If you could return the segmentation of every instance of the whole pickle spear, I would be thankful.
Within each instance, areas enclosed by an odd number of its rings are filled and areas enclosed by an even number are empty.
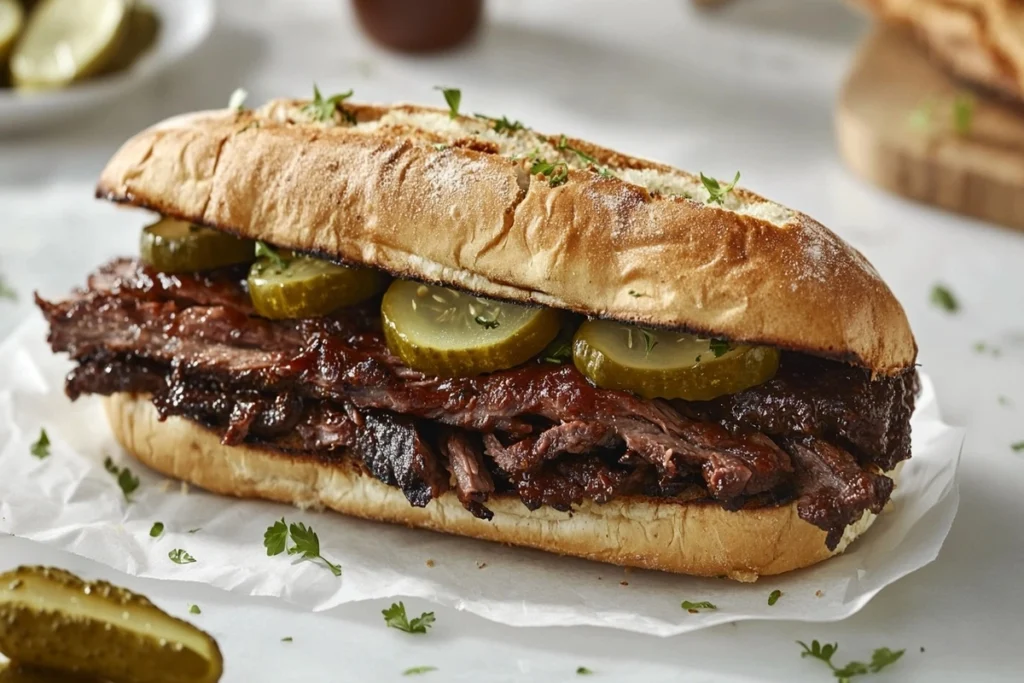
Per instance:
[[[99,678],[114,683],[212,683],[220,679],[223,669],[223,660],[217,644],[210,636],[184,621],[166,614],[144,597],[102,581],[87,582],[64,570],[40,567],[22,567],[0,575],[0,652],[19,664]]]

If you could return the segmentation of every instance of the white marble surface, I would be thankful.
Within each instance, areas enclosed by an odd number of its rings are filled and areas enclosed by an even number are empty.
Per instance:
[[[33,312],[29,295],[34,288],[53,296],[80,282],[85,271],[110,255],[133,252],[140,217],[92,201],[91,186],[104,161],[126,136],[152,121],[179,111],[221,105],[236,86],[245,85],[255,102],[280,94],[306,95],[315,79],[325,91],[354,87],[361,99],[435,100],[434,84],[461,85],[465,109],[519,117],[540,130],[563,131],[721,177],[741,169],[744,185],[816,216],[867,254],[905,304],[921,348],[920,360],[935,381],[946,419],[968,428],[961,474],[961,509],[946,546],[935,563],[885,590],[860,614],[836,624],[747,623],[664,640],[595,629],[511,629],[446,609],[437,609],[438,627],[424,639],[383,628],[379,604],[365,603],[311,616],[272,600],[243,600],[208,587],[130,579],[83,560],[16,538],[0,537],[0,570],[28,561],[56,564],[138,588],[171,611],[184,615],[190,602],[202,604],[204,614],[193,618],[217,636],[227,654],[227,681],[295,680],[320,681],[398,680],[402,668],[425,663],[441,667],[432,680],[565,681],[583,664],[597,672],[596,681],[831,681],[821,663],[799,659],[795,639],[839,641],[841,661],[867,658],[874,646],[907,647],[906,657],[876,681],[1019,681],[1024,593],[1018,580],[1024,561],[1024,455],[1009,448],[1024,435],[1024,236],[898,200],[860,182],[841,167],[832,142],[830,107],[864,23],[839,3],[826,0],[740,0],[722,12],[700,17],[684,2],[492,0],[487,28],[472,47],[441,57],[415,60],[381,53],[358,35],[339,0],[239,0],[221,3],[219,22],[210,41],[180,69],[73,127],[0,141],[0,271],[21,293],[17,304],[0,301],[0,336]],[[963,303],[959,316],[948,315],[928,305],[929,290],[936,281],[948,283]],[[1001,348],[1000,357],[978,354],[972,346],[982,340]]]

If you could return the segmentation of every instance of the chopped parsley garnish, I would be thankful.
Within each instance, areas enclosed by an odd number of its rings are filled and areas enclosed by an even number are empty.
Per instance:
[[[551,163],[541,159],[535,158],[529,172],[533,175],[540,174],[546,177],[551,187],[556,187],[565,183],[568,179],[568,165],[564,162]]]
[[[165,526],[162,522],[156,521],[152,526],[149,535],[154,538],[158,537],[164,532]]]
[[[718,610],[717,606],[710,602],[706,601],[697,602],[683,601],[681,604],[682,609],[686,610],[690,613],[697,613],[701,610]]]
[[[593,671],[588,668],[583,666],[579,666],[576,670],[576,675],[590,675],[594,673]]]
[[[1024,441],[1019,441],[1011,444],[1011,449],[1015,452],[1020,452],[1024,451]]]
[[[723,206],[726,197],[735,187],[740,177],[740,172],[737,171],[732,182],[726,185],[721,185],[717,179],[706,176],[700,172],[700,179],[705,188],[708,192],[709,196],[705,203],[716,203]]]
[[[483,315],[479,315],[474,318],[474,321],[485,329],[496,329],[500,324],[496,317],[493,319],[486,319]]]
[[[140,482],[139,478],[133,474],[128,467],[119,467],[108,455],[104,461],[104,466],[107,472],[115,476],[118,484],[121,489],[126,501],[131,502],[131,494],[138,489]]]
[[[280,270],[286,269],[289,264],[288,260],[282,256],[278,251],[261,241],[256,241],[255,246],[255,257],[258,259],[266,259]]]
[[[180,565],[192,563],[196,563],[196,559],[183,549],[178,548],[170,551],[168,555],[170,560]]]
[[[569,144],[564,134],[560,136],[557,146],[558,150],[573,152],[581,162],[592,166],[604,177],[614,177],[611,171],[605,166],[601,165],[595,157]]]
[[[961,92],[956,95],[953,101],[952,108],[953,127],[956,134],[964,137],[970,133],[973,123],[975,104],[974,99],[970,94]]]
[[[629,295],[630,296],[634,298],[639,298],[647,296],[647,295],[637,291],[631,289],[627,291]]]
[[[560,343],[542,356],[542,360],[549,363],[560,364],[569,360],[572,356],[572,343],[567,341]]]
[[[842,667],[838,667],[832,662],[832,658],[838,649],[838,643],[827,644],[822,645],[815,639],[809,648],[803,641],[796,641],[804,649],[801,653],[801,658],[810,657],[818,659],[826,664],[841,683],[848,683],[849,679],[858,676],[877,673],[900,659],[906,650],[900,650],[894,651],[885,647],[876,649],[873,653],[870,664],[856,661],[851,661]]]
[[[409,620],[407,617],[406,608],[402,602],[392,604],[389,608],[382,610],[382,614],[388,627],[395,628],[408,633],[417,634],[425,634],[430,627],[434,624],[435,617],[433,612],[425,612],[419,617]]]
[[[195,604],[191,604],[193,605],[190,605],[189,612],[192,614],[201,614],[201,610],[199,606]]]
[[[948,312],[953,313],[957,312],[960,308],[960,304],[951,291],[946,286],[939,284],[935,284],[932,289],[930,299],[931,303]]]
[[[242,88],[237,88],[231,94],[228,105],[229,109],[236,111],[240,111],[244,110],[244,103],[248,96],[248,92]]]
[[[647,330],[640,328],[639,331],[643,340],[645,348],[645,358],[649,356],[653,349],[660,343],[655,339],[653,334]]]
[[[312,528],[300,523],[287,524],[284,517],[267,528],[264,537],[264,544],[268,556],[274,556],[284,553],[287,548],[287,555],[300,555],[302,559],[315,560],[320,559],[335,576],[341,576],[342,568],[338,565],[329,561],[321,554],[319,540],[317,535]],[[287,547],[289,537],[293,544],[291,548]]]
[[[50,456],[50,441],[47,433],[45,429],[41,427],[38,439],[30,446],[30,453],[38,459],[44,459]]]
[[[343,101],[353,95],[353,90],[337,94],[327,98],[323,97],[315,83],[313,100],[302,107],[302,112],[319,122],[333,121],[334,112],[339,111],[346,120],[351,123],[356,123],[354,115],[342,106]]]
[[[770,594],[768,598],[768,606],[774,606],[783,594],[781,590],[775,588]]]
[[[725,340],[715,339],[711,339],[709,342],[709,348],[713,353],[715,358],[719,358],[730,350],[731,347],[729,342]]]
[[[402,676],[419,675],[439,670],[437,668],[437,667],[427,665],[425,666],[421,666],[411,667],[403,671]]]
[[[0,299],[5,299],[11,301],[17,301],[17,291],[8,285],[3,275],[0,275]]]
[[[496,118],[477,113],[473,116],[489,121],[492,125],[492,129],[497,133],[511,134],[517,131],[525,129],[525,127],[519,120],[511,121],[506,117]]]
[[[459,114],[459,109],[461,101],[461,90],[456,88],[448,88],[440,86],[435,86],[435,90],[441,91],[449,108],[449,117],[453,119],[457,118]]]

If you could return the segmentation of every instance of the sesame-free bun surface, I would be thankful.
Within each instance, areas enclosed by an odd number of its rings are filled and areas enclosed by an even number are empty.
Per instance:
[[[446,493],[423,508],[412,507],[398,488],[388,486],[350,464],[326,464],[311,457],[294,456],[248,446],[223,446],[215,433],[183,418],[171,417],[162,423],[154,406],[145,397],[118,393],[104,399],[107,415],[115,437],[127,451],[154,470],[219,494],[272,500],[307,508],[328,508],[348,515],[526,547],[620,565],[705,576],[724,576],[750,582],[759,576],[774,575],[815,564],[833,555],[825,546],[825,532],[798,518],[795,505],[729,512],[716,504],[659,502],[655,499],[625,496],[600,505],[587,500],[570,514],[544,507],[531,512],[514,496],[492,497],[486,505],[495,513],[492,521],[480,520],[464,509],[453,492]],[[835,553],[841,552],[871,525],[876,516],[868,512],[848,528]]]
[[[407,105],[388,106],[344,105],[359,123],[348,124],[339,112],[331,123],[313,122],[297,101],[276,100],[258,110],[204,112],[173,118],[138,134],[123,145],[100,176],[97,195],[286,247],[380,268],[399,276],[445,284],[493,297],[539,304],[656,327],[679,328],[736,341],[766,344],[852,362],[880,374],[895,374],[913,365],[917,349],[904,311],[884,282],[863,256],[813,219],[738,188],[719,205],[706,203],[709,193],[694,175],[574,140],[522,130],[496,132],[487,120],[469,117],[449,118],[447,111]],[[567,181],[553,188],[549,178],[531,174],[532,157],[567,164]],[[587,154],[615,178],[592,170]]]

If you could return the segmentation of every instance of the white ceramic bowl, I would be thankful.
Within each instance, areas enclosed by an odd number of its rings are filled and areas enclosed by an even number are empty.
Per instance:
[[[197,49],[210,32],[214,22],[213,0],[145,0],[160,15],[161,27],[156,44],[126,71],[72,85],[67,89],[37,93],[20,93],[8,88],[0,88],[0,136],[31,128],[39,128],[80,115],[118,98],[172,66]]]

